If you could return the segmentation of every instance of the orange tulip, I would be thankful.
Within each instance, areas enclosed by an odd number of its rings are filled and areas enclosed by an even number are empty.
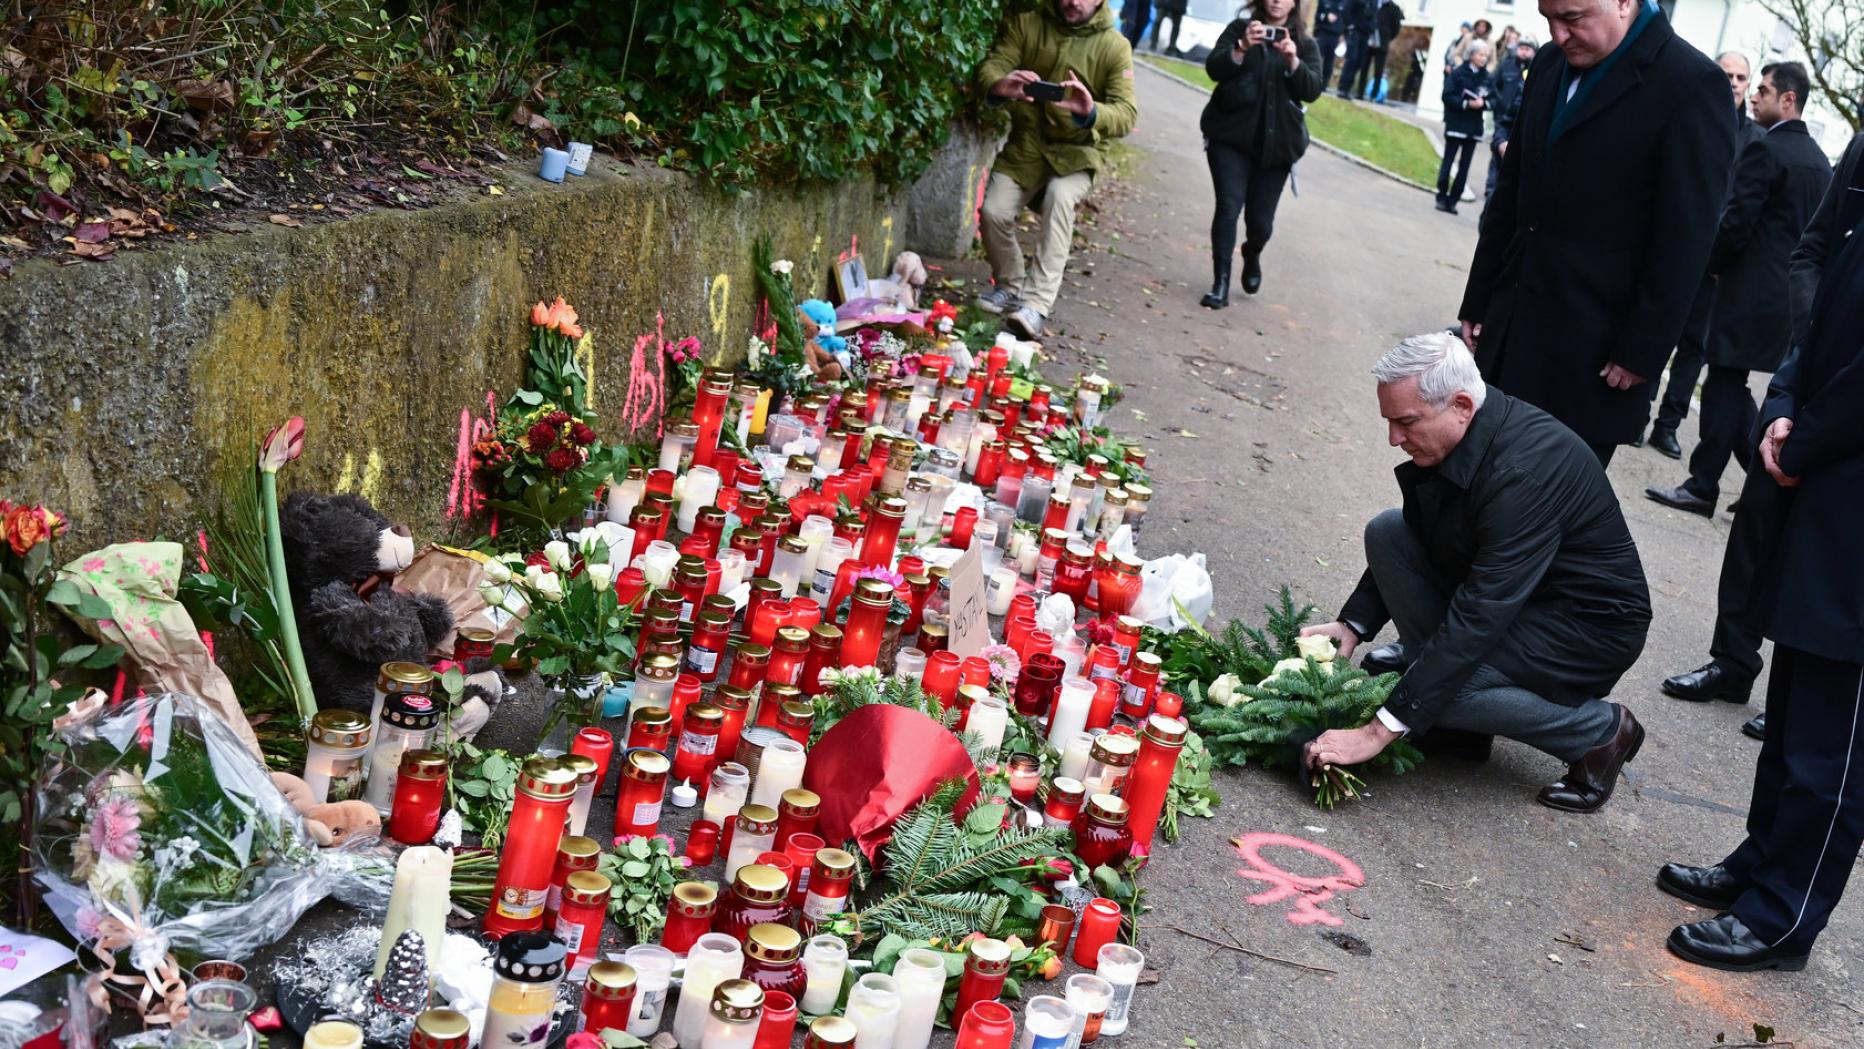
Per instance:
[[[534,304],[530,317],[530,323],[535,326],[542,327],[549,327],[552,323],[552,315],[550,309],[541,301]]]

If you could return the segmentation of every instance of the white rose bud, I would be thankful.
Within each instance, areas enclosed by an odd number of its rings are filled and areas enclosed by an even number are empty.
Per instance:
[[[509,582],[512,578],[512,571],[506,564],[498,560],[491,560],[485,563],[483,570],[483,576],[488,583],[502,585]]]
[[[539,597],[548,602],[554,603],[559,602],[564,598],[561,579],[556,573],[546,572],[541,575],[537,581],[536,587]]]
[[[1299,655],[1304,658],[1310,657],[1320,663],[1329,663],[1335,658],[1337,651],[1332,639],[1323,635],[1298,637],[1296,642]]]
[[[612,584],[614,569],[612,565],[604,563],[588,564],[585,571],[591,583],[598,592],[610,589]]]
[[[480,585],[477,592],[488,607],[502,607],[505,601],[505,590],[503,586],[495,583],[488,582]]]
[[[543,551],[546,559],[550,566],[560,572],[568,570],[571,564],[570,550],[567,543],[559,540],[554,540],[546,543]]]
[[[543,566],[535,565],[527,565],[524,570],[525,583],[532,589],[537,589],[546,570]]]
[[[1298,672],[1304,670],[1307,664],[1304,657],[1291,657],[1277,662],[1272,669],[1271,678],[1278,676],[1285,672],[1292,671]]]
[[[1226,673],[1212,682],[1206,693],[1207,698],[1212,702],[1226,707],[1234,705],[1241,698],[1247,698],[1236,691],[1241,679],[1237,675]]]

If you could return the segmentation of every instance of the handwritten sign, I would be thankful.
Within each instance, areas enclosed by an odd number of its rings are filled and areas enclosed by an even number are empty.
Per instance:
[[[982,557],[981,544],[973,543],[957,561],[950,571],[950,620],[948,648],[961,658],[975,655],[991,643],[985,594],[985,586],[981,566]]]

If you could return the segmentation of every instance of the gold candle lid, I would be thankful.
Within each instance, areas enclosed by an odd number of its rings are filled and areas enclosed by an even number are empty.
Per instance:
[[[557,760],[576,775],[579,784],[594,782],[599,766],[595,759],[587,755],[574,753],[564,755]]]
[[[1087,802],[1086,813],[1090,819],[1112,825],[1121,825],[1127,822],[1130,812],[1130,808],[1127,802],[1115,795],[1103,793],[1091,795]]]
[[[671,713],[668,708],[661,706],[641,706],[634,709],[631,724],[663,725],[669,723],[671,718]]]
[[[851,1020],[839,1016],[823,1016],[812,1021],[805,1038],[804,1049],[845,1049],[854,1045],[859,1032]]]
[[[1183,720],[1159,714],[1153,714],[1147,720],[1142,734],[1143,738],[1164,746],[1180,746],[1185,743],[1187,727]]]
[[[775,903],[785,898],[789,891],[789,881],[782,871],[772,865],[752,863],[740,868],[734,879],[733,890],[742,900],[755,903]]]
[[[794,654],[808,651],[810,632],[802,627],[786,626],[778,629],[776,636],[776,650]]]
[[[399,772],[401,776],[425,780],[436,780],[445,776],[449,766],[445,755],[437,751],[415,749],[404,751],[399,766]]]
[[[780,798],[780,806],[784,811],[800,815],[814,814],[819,808],[822,798],[815,792],[799,786],[783,792]]]
[[[722,685],[715,690],[712,701],[716,709],[723,711],[738,711],[748,709],[753,696],[749,690],[729,685]]]
[[[465,1046],[470,1036],[470,1020],[464,1013],[448,1008],[426,1009],[417,1016],[410,1039],[410,1049],[443,1049],[450,1046]]]
[[[345,709],[330,709],[318,712],[313,718],[308,736],[310,742],[338,749],[362,749],[368,745],[371,725],[363,715]]]
[[[518,785],[518,791],[543,800],[566,798],[574,793],[578,785],[578,780],[575,772],[554,758],[534,756],[524,761]]]
[[[824,848],[817,851],[812,864],[815,875],[837,880],[852,877],[856,861],[853,855],[847,851],[835,848]]]
[[[742,805],[736,816],[738,831],[742,833],[762,834],[774,831],[778,816],[777,810],[767,805],[754,803]]]
[[[689,720],[696,720],[702,722],[722,723],[724,716],[724,712],[720,707],[703,703],[688,706],[685,711],[685,717]]]
[[[390,692],[422,690],[433,682],[436,676],[430,668],[422,664],[404,661],[394,661],[380,664],[377,681],[377,689],[385,693]]]
[[[569,873],[565,883],[564,898],[566,902],[584,905],[600,904],[605,902],[608,898],[613,886],[610,879],[592,870],[582,870]]]
[[[1116,767],[1126,767],[1134,763],[1139,747],[1139,740],[1132,735],[1108,733],[1097,736],[1089,754],[1092,759],[1104,765]]]
[[[802,944],[801,935],[794,929],[778,923],[761,923],[751,927],[747,936],[746,952],[749,957],[762,961],[783,964],[794,962],[800,955]]]
[[[633,967],[624,962],[612,961],[602,961],[594,964],[589,970],[585,987],[585,997],[609,1001],[619,1000],[632,994],[637,981],[637,974]]]
[[[708,882],[681,882],[675,886],[673,896],[678,903],[691,910],[704,910],[715,906],[718,900],[718,890]]]
[[[624,775],[631,779],[643,782],[657,782],[665,778],[670,772],[670,761],[665,755],[655,751],[644,749],[629,750],[624,767]]]
[[[981,975],[988,976],[1007,972],[1011,963],[1011,950],[1006,941],[992,938],[982,938],[972,941],[969,950],[968,964]]]
[[[594,838],[578,835],[565,835],[559,841],[557,852],[561,860],[572,869],[589,869],[595,866],[601,851],[601,846]]]
[[[754,1023],[761,1019],[765,1000],[765,992],[750,980],[734,979],[717,984],[709,1007],[712,1015],[729,1023]]]

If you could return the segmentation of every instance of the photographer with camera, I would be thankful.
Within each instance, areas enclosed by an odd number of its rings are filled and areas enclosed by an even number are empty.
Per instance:
[[[1005,324],[1023,338],[1039,338],[1060,287],[1070,251],[1076,206],[1087,194],[1113,140],[1129,133],[1137,117],[1131,49],[1103,0],[1044,0],[1040,8],[1009,18],[975,77],[988,106],[1010,106],[1011,131],[994,163],[981,208],[980,229],[993,275],[993,286],[976,299],[978,307],[1004,317]],[[1032,264],[1026,272],[1016,221],[1024,207],[1036,208],[1042,220]]]
[[[1245,293],[1256,294],[1262,282],[1261,252],[1272,234],[1275,211],[1292,167],[1307,149],[1308,137],[1302,104],[1314,101],[1324,91],[1317,45],[1301,31],[1294,0],[1262,0],[1252,17],[1231,21],[1206,60],[1206,72],[1216,85],[1200,119],[1216,200],[1211,236],[1214,277],[1213,289],[1200,300],[1204,308],[1219,309],[1228,306],[1231,262],[1239,213],[1245,224],[1242,283]]]

